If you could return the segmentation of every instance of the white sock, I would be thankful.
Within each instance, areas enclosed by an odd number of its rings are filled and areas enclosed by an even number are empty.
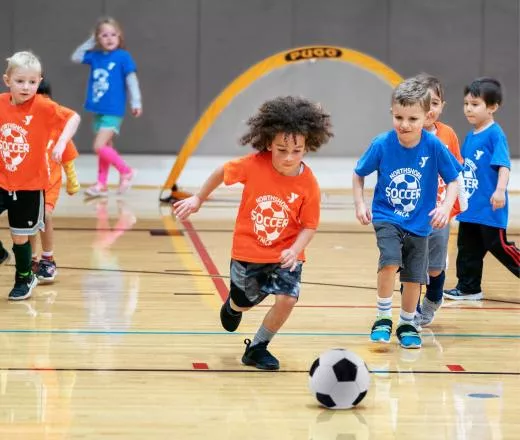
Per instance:
[[[378,295],[377,300],[377,317],[380,318],[390,318],[391,320],[392,314],[392,296],[388,297],[379,297]]]
[[[413,312],[407,312],[402,309],[400,311],[400,316],[398,325],[407,324],[413,324],[413,320],[415,315],[415,311]]]

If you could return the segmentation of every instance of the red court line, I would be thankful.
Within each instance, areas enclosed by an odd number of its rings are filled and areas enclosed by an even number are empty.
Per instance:
[[[228,289],[222,278],[215,264],[206,249],[200,237],[190,221],[185,219],[182,224],[185,230],[192,242],[208,273],[210,276],[223,302],[228,298]]]
[[[376,304],[372,305],[296,305],[295,308],[335,308],[358,309],[372,309],[376,308]],[[512,310],[516,310],[520,311],[520,307],[444,307],[442,311],[457,310],[493,310],[497,311]],[[271,305],[267,304],[260,304],[255,307],[271,307]],[[392,309],[400,309],[400,306],[393,306]]]
[[[462,365],[454,364],[449,364],[445,366],[450,370],[448,371],[455,372],[464,372],[465,370]]]

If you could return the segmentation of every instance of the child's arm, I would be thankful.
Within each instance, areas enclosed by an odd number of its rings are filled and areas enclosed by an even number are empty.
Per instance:
[[[454,180],[447,185],[446,190],[446,196],[442,204],[431,211],[429,214],[432,218],[431,223],[434,228],[439,229],[445,227],[449,220],[449,216],[452,209],[454,203],[457,198],[458,194],[458,180]]]
[[[505,194],[510,174],[510,170],[506,167],[499,167],[498,174],[498,179],[496,188],[490,199],[492,206],[493,211],[504,207],[506,200]]]
[[[205,182],[199,192],[195,195],[183,200],[178,201],[173,205],[174,209],[174,213],[180,220],[184,220],[192,213],[197,212],[202,204],[209,196],[224,180],[224,167],[220,166],[213,172]]]
[[[126,77],[126,85],[128,89],[130,97],[130,105],[132,110],[132,114],[136,117],[139,117],[142,113],[142,102],[141,93],[137,76],[135,72],[130,72]]]
[[[372,216],[369,208],[367,208],[365,204],[363,192],[364,188],[364,177],[357,174],[353,172],[353,193],[355,208],[356,217],[360,223],[364,225],[368,225],[372,220]]]
[[[81,120],[80,116],[75,112],[69,119],[66,124],[52,152],[52,159],[57,162],[60,162],[63,152],[65,149],[67,144],[72,138],[75,134],[79,126]]]
[[[301,230],[292,246],[289,248],[282,251],[280,260],[282,268],[290,268],[290,271],[293,271],[297,266],[298,260],[298,256],[307,246],[310,242],[314,236],[316,231],[315,229],[305,228]]]
[[[75,49],[74,53],[72,54],[71,59],[73,62],[81,64],[83,62],[84,58],[86,52],[93,49],[95,47],[96,43],[95,36],[91,35],[88,40],[87,40]]]

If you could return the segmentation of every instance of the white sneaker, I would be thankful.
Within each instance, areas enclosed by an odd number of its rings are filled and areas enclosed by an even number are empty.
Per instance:
[[[85,194],[89,197],[104,197],[108,196],[108,190],[106,186],[102,186],[100,183],[96,183],[96,184],[90,187],[85,190]]]

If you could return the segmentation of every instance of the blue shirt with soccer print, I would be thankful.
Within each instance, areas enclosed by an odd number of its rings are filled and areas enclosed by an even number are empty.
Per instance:
[[[464,167],[463,174],[468,200],[468,209],[457,217],[458,221],[480,224],[505,229],[508,221],[508,196],[506,191],[506,203],[504,207],[493,211],[490,199],[496,188],[498,180],[498,172],[500,167],[510,168],[511,166],[507,139],[501,127],[496,122],[478,133],[469,132],[464,141],[461,152],[464,159]]]
[[[388,222],[399,226],[404,230],[420,236],[428,236],[432,230],[430,213],[436,206],[438,182],[438,174],[442,177],[445,182],[455,181],[462,168],[455,158],[436,136],[423,130],[420,141],[415,147],[407,148],[400,144],[396,132],[392,130],[381,134],[374,139],[369,147],[359,160],[354,171],[360,176],[366,176],[377,170],[378,176],[372,206],[373,222]]]
[[[85,54],[82,63],[91,66],[91,70],[88,83],[86,102],[85,109],[94,113],[103,115],[124,116],[125,112],[127,95],[126,86],[126,78],[129,73],[136,72],[136,65],[129,52],[123,49],[117,49],[112,51],[89,50]]]

